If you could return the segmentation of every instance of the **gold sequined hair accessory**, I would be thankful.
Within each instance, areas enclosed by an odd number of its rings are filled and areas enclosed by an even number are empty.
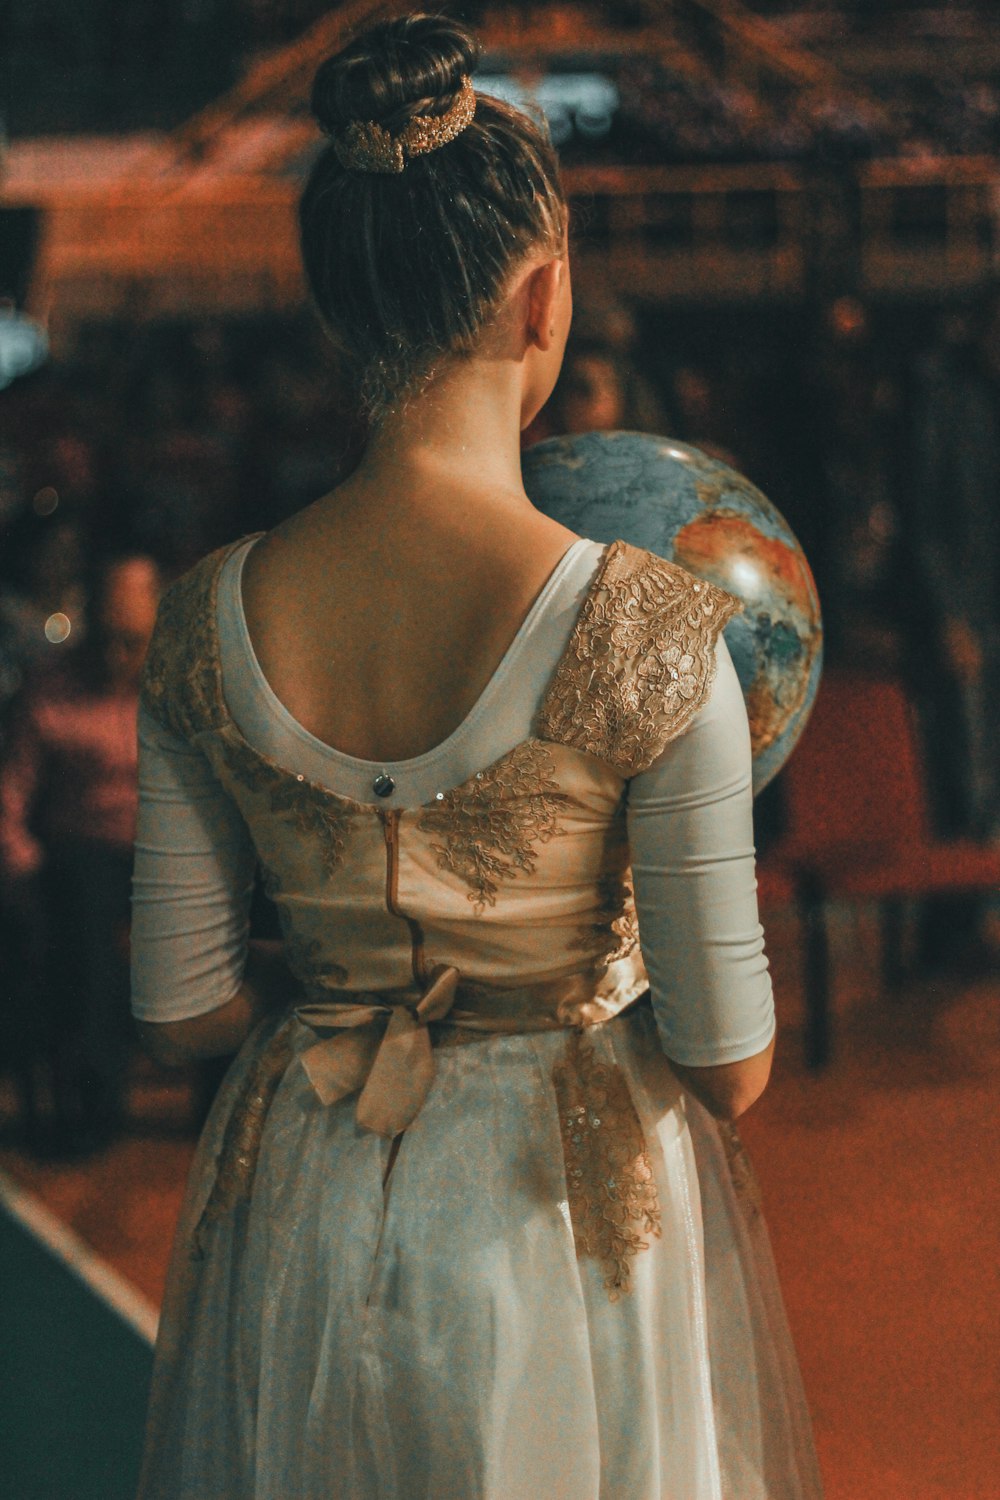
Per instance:
[[[379,173],[402,173],[408,157],[430,152],[452,141],[469,125],[475,114],[476,98],[470,78],[463,75],[460,90],[450,108],[440,116],[414,116],[397,136],[392,136],[379,122],[352,122],[334,142],[335,151],[342,165],[352,170]]]

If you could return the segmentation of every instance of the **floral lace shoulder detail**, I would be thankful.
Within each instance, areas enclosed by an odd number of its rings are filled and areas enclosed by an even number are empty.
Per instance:
[[[209,553],[167,589],[160,602],[154,631],[143,669],[140,690],[142,704],[163,727],[186,738],[221,726],[227,720],[221,682],[216,619],[218,580],[224,561],[245,538]]]
[[[522,742],[493,765],[444,795],[420,816],[419,830],[437,840],[430,845],[440,868],[450,870],[469,886],[469,899],[480,914],[487,905],[495,905],[500,882],[534,870],[536,845],[546,843],[560,831],[557,825],[558,812],[574,800],[558,788],[548,747],[536,740]]]
[[[742,602],[717,586],[696,578],[682,567],[619,540],[608,548],[543,702],[537,724],[538,736],[590,753],[629,777],[649,768],[665,746],[685,729],[708,697],[715,675],[715,642],[728,620],[743,608]]]

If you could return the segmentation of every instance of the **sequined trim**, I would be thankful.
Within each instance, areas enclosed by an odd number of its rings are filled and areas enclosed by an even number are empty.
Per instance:
[[[253,794],[267,799],[269,810],[298,832],[315,837],[319,845],[324,870],[330,876],[342,862],[351,821],[351,805],[343,798],[275,764],[251,746],[234,727],[227,725],[217,741],[223,765],[233,781]],[[272,868],[267,875],[270,893],[280,891],[280,877]]]
[[[465,76],[454,100],[445,112],[437,116],[414,116],[397,136],[393,136],[376,121],[352,121],[340,136],[334,138],[334,149],[341,164],[352,170],[363,172],[398,174],[404,170],[409,157],[433,151],[451,142],[468,126],[475,114],[476,98],[470,78]]]
[[[754,1168],[735,1124],[731,1122],[717,1121],[717,1126],[725,1154],[734,1190],[747,1220],[753,1222],[762,1212],[761,1192]]]
[[[592,754],[629,777],[649,768],[663,748],[683,731],[708,696],[715,674],[714,641],[730,617],[744,607],[740,600],[672,563],[620,541],[609,546],[543,702],[537,726],[539,736]]]
[[[254,1062],[235,1102],[224,1132],[213,1186],[194,1232],[194,1254],[204,1254],[204,1232],[212,1222],[229,1212],[240,1202],[249,1200],[255,1177],[264,1125],[276,1092],[291,1060],[291,1018],[283,1023]]]
[[[597,1062],[592,1040],[576,1029],[568,1034],[565,1058],[554,1066],[552,1077],[559,1108],[569,1206],[578,1256],[592,1256],[599,1260],[611,1301],[631,1289],[631,1260],[650,1243],[641,1235],[661,1236],[661,1209],[642,1127],[625,1076],[617,1065]]]
[[[470,887],[468,898],[479,912],[495,904],[500,882],[535,870],[537,844],[548,842],[561,831],[557,825],[558,810],[572,804],[573,799],[558,788],[549,749],[535,739],[521,743],[491,766],[449,792],[423,812],[418,825],[420,831],[439,838],[431,846],[440,868],[450,870]]]
[[[140,692],[143,705],[163,727],[186,738],[221,726],[227,718],[222,694],[216,623],[216,604],[219,574],[226,559],[245,538],[210,553],[167,589],[159,604],[156,623],[142,672]]]

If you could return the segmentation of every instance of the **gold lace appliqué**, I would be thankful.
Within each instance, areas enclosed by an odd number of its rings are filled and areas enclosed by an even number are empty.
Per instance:
[[[611,1301],[631,1289],[631,1259],[650,1244],[642,1235],[661,1236],[661,1214],[656,1185],[642,1128],[624,1073],[617,1065],[598,1062],[591,1039],[577,1029],[568,1033],[565,1058],[555,1065],[552,1076],[559,1108],[569,1205],[577,1253],[598,1258]]]
[[[166,590],[159,604],[156,624],[143,669],[140,688],[143,705],[167,729],[186,738],[221,725],[226,716],[222,693],[216,629],[216,604],[218,579],[224,560],[239,542],[220,548],[204,558]]]
[[[598,904],[587,923],[581,929],[580,936],[573,944],[574,949],[581,950],[600,958],[605,963],[613,963],[629,954],[639,941],[638,920],[629,870],[622,872],[610,871],[600,876],[597,885]]]
[[[708,696],[715,674],[714,641],[730,617],[744,607],[740,600],[677,565],[620,541],[609,547],[542,705],[538,726],[539,736],[591,753],[629,777],[647,769],[667,743],[681,733]]]
[[[233,730],[220,736],[219,747],[224,766],[235,782],[252,793],[267,799],[270,811],[300,833],[318,841],[324,871],[329,875],[336,871],[343,859],[351,815],[343,798],[269,761]],[[268,875],[272,892],[280,889],[280,875],[272,868]]]
[[[548,748],[534,739],[524,742],[468,782],[447,793],[422,814],[418,829],[439,839],[431,845],[439,866],[454,873],[470,887],[469,898],[478,912],[495,903],[500,881],[514,878],[519,871],[529,874],[535,870],[536,845],[547,842],[558,833],[557,813],[573,799],[559,790]]]
[[[624,957],[633,949],[639,940],[638,920],[629,871],[622,877],[603,877],[599,887],[603,900],[602,929],[606,933],[609,947],[605,957],[609,963]]]
[[[269,1109],[291,1060],[291,1019],[282,1024],[254,1062],[232,1108],[222,1140],[214,1182],[194,1233],[194,1252],[197,1257],[204,1253],[204,1232],[212,1222],[229,1212],[240,1202],[250,1198],[257,1167],[263,1130]]]

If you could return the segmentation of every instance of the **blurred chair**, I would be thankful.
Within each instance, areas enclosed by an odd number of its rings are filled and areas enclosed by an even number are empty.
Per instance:
[[[761,865],[762,891],[793,881],[803,926],[806,1012],[806,1063],[815,1068],[826,1062],[830,1051],[829,958],[826,911],[830,899],[873,900],[879,902],[882,935],[880,972],[883,990],[897,991],[906,976],[902,956],[904,900],[941,893],[968,893],[1000,889],[1000,850],[968,839],[938,840],[931,829],[914,710],[898,681],[829,670],[824,678],[809,722],[783,773],[786,831]]]

